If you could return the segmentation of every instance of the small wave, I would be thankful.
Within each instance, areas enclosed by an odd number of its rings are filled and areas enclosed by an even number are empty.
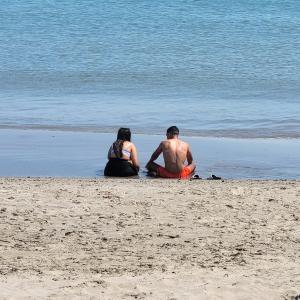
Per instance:
[[[181,128],[181,135],[195,137],[205,137],[228,138],[246,139],[265,138],[292,139],[300,139],[300,130],[299,126],[290,126],[292,127],[284,126],[274,126],[274,128],[264,128],[242,129],[189,129]],[[119,126],[103,126],[81,125],[77,126],[67,125],[55,125],[33,124],[0,124],[0,129],[29,130],[63,131],[66,132],[80,132],[103,133],[114,133],[118,130]],[[156,135],[164,135],[166,128],[154,128],[130,127],[135,134]]]

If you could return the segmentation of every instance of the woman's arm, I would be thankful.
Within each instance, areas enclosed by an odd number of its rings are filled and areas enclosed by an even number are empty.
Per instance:
[[[110,157],[111,159],[111,150],[112,146],[111,146],[108,151],[107,157],[109,161]]]
[[[132,142],[131,149],[131,157],[130,157],[133,165],[139,172],[140,167],[138,159],[137,150],[134,144]]]

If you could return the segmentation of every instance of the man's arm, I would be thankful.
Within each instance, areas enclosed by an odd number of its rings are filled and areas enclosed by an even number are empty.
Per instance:
[[[146,169],[148,165],[156,160],[162,152],[162,143],[160,143],[160,145],[158,147],[153,153],[150,159],[146,165]]]
[[[189,146],[188,145],[187,155],[187,159],[188,165],[194,164],[193,163],[193,158],[192,153]]]

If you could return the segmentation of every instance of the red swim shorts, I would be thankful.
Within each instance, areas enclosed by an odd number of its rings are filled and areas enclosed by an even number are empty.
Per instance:
[[[188,166],[184,168],[181,172],[177,173],[172,173],[168,171],[163,167],[159,166],[157,169],[157,174],[159,177],[166,178],[171,178],[186,179],[190,178],[191,175],[193,171],[188,167]]]

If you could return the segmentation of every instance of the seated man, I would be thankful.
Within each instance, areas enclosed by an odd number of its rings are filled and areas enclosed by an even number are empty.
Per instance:
[[[167,136],[167,140],[161,142],[157,149],[155,150],[146,166],[150,174],[165,178],[190,178],[196,167],[193,161],[192,153],[191,153],[189,145],[178,138],[179,130],[176,126],[171,126],[173,127],[168,128],[166,136]],[[154,162],[159,156],[163,152],[165,167],[160,166]],[[184,165],[186,160],[187,160],[188,165]]]

